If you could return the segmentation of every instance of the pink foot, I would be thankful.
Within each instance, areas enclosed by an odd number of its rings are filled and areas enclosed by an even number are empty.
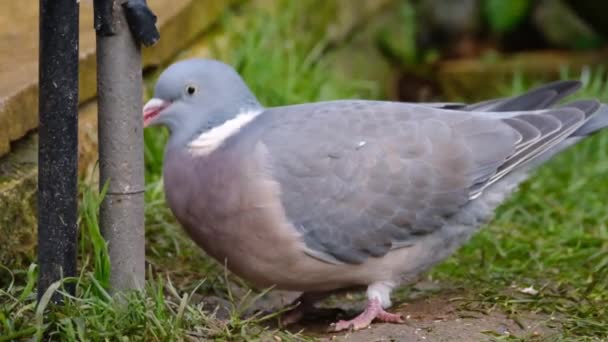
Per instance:
[[[336,323],[332,324],[332,330],[336,332],[344,330],[359,330],[368,327],[372,322],[375,319],[381,322],[392,323],[403,323],[405,322],[402,316],[398,314],[387,313],[382,307],[379,299],[375,298],[370,300],[369,300],[366,308],[360,315],[350,320],[341,320]]]
[[[328,296],[328,293],[307,292],[309,293],[304,293],[290,304],[290,306],[295,306],[294,308],[282,314],[279,319],[279,326],[287,326],[298,322],[307,314],[315,310],[314,306],[316,302]]]
[[[299,322],[304,316],[305,310],[302,310],[301,307],[297,307],[293,309],[282,314],[279,319],[279,325],[283,327]]]

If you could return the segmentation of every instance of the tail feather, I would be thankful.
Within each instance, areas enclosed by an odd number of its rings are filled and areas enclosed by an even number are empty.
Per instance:
[[[514,152],[489,178],[477,179],[469,194],[471,199],[479,196],[484,190],[499,181],[512,172],[525,174],[546,162],[554,156],[588,136],[608,127],[608,104],[602,104],[596,100],[579,100],[570,102],[558,107],[554,107],[557,103],[580,88],[583,84],[578,81],[558,81],[550,83],[529,91],[521,95],[507,98],[495,99],[468,105],[455,103],[442,103],[430,104],[437,108],[474,112],[484,115],[497,117],[517,131],[521,137],[518,142]]]
[[[552,82],[544,85],[517,96],[507,98],[490,100],[465,106],[462,110],[473,111],[502,112],[512,111],[545,109],[555,104],[564,98],[578,90],[582,85],[581,81],[571,80]]]
[[[572,137],[582,137],[591,135],[603,129],[608,127],[608,105],[602,103],[597,110],[593,114],[587,122],[572,134]]]
[[[512,156],[506,159],[490,178],[479,179],[477,184],[471,188],[470,197],[474,198],[480,195],[485,189],[499,181],[511,172],[526,173],[543,164],[559,153],[572,146],[586,137],[608,127],[608,104],[601,104],[596,100],[579,100],[570,102],[558,107],[554,107],[557,103],[580,88],[583,84],[578,81],[557,81],[538,87],[518,96],[490,100],[469,105],[453,103],[435,104],[439,108],[476,112],[482,115],[489,115],[499,117],[519,133],[521,137]]]
[[[542,153],[528,160],[521,171],[527,171],[532,170],[548,161],[558,154],[573,146],[583,139],[598,132],[603,129],[608,127],[608,105],[604,104],[600,104],[593,100],[586,100],[569,103],[565,105],[564,108],[576,108],[582,111],[584,109],[586,119],[584,123],[557,144],[547,149]],[[594,101],[597,104],[593,105]]]
[[[460,110],[480,112],[508,112],[547,109],[554,105],[561,100],[580,89],[582,85],[581,81],[571,80],[552,82],[544,85],[517,96],[499,99],[495,99],[468,105],[461,106]],[[537,165],[549,159],[554,155],[571,146],[583,138],[608,127],[608,104],[601,104],[596,100],[578,100],[564,104],[558,108],[575,108],[585,113],[585,122],[561,142],[545,152],[533,158],[533,164]],[[522,145],[519,149],[526,148],[533,143],[536,143],[537,136],[533,132],[526,132],[532,135],[527,145]],[[518,116],[514,116],[510,120],[517,120]],[[517,125],[513,122],[507,122],[513,125]]]
[[[482,191],[500,180],[512,171],[523,168],[528,169],[525,164],[532,164],[537,165],[535,160],[547,160],[544,156],[558,146],[575,131],[582,126],[586,119],[586,113],[578,108],[565,107],[561,108],[550,109],[541,114],[524,114],[512,117],[523,121],[533,126],[541,133],[539,138],[531,142],[524,141],[525,145],[508,158],[505,161],[488,180],[475,186],[470,194],[473,198],[482,192]],[[521,127],[512,125],[514,129],[519,130]],[[504,119],[507,124],[511,123]]]

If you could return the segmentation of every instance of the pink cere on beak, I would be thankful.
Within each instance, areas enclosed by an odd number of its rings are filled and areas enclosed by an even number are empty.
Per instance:
[[[152,98],[144,105],[143,109],[143,113],[144,127],[146,127],[166,108],[170,105],[170,102],[165,101],[157,98]]]

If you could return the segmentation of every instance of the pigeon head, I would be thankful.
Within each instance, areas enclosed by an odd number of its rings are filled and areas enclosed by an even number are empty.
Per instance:
[[[154,96],[144,105],[143,112],[144,127],[159,125],[163,125],[169,128],[173,140],[178,140],[185,143],[196,135],[220,125],[236,116],[241,112],[261,108],[260,104],[239,75],[231,66],[215,60],[205,59],[190,59],[175,63],[168,67],[160,76],[155,87]]]

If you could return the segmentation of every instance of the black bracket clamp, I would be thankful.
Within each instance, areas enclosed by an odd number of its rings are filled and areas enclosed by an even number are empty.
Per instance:
[[[132,34],[137,42],[146,46],[153,46],[160,38],[160,33],[156,27],[157,17],[150,9],[145,0],[128,0],[122,3],[125,13],[128,25]],[[110,36],[115,35],[114,8],[116,0],[94,0],[94,27],[98,34],[104,36]]]

